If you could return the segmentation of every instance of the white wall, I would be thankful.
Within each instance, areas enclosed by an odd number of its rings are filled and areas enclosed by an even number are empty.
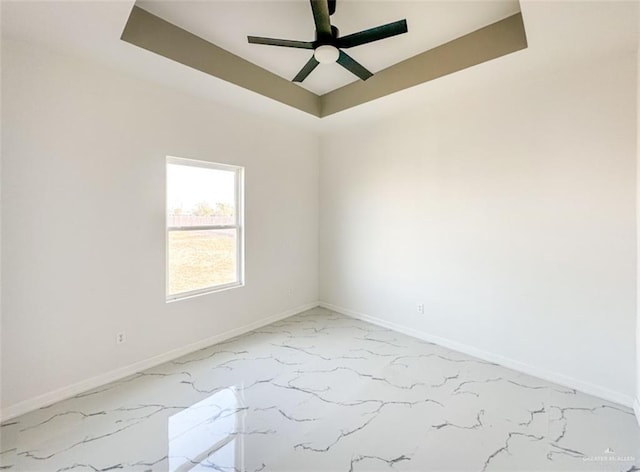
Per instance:
[[[2,42],[2,254],[2,408],[8,409],[87,379],[317,300],[318,190],[321,194],[320,267],[321,300],[562,376],[610,398],[629,403],[634,393],[635,233],[635,120],[636,58],[628,56],[558,71],[545,71],[520,81],[429,104],[429,109],[333,133],[321,141],[320,189],[318,189],[318,139],[314,135],[176,92],[91,63],[49,53],[19,42]],[[246,165],[247,287],[170,304],[164,303],[164,158],[166,154]],[[128,333],[128,343],[116,347],[114,337],[119,330]],[[425,303],[428,315],[418,317],[415,304]]]
[[[424,104],[421,110],[375,123],[356,126],[323,139],[320,169],[320,297],[323,302],[466,346],[470,352],[480,353],[630,405],[635,389],[634,353],[635,325],[635,118],[636,58],[630,55],[593,60],[590,65],[568,65],[562,69],[541,70],[521,80],[505,81],[496,76],[495,85]],[[416,314],[416,303],[426,304],[426,316]]]
[[[637,155],[636,168],[636,194],[637,198],[636,205],[636,221],[637,225],[636,232],[636,241],[637,245],[636,260],[636,352],[636,397],[634,403],[635,415],[640,425],[640,236],[640,184],[640,152],[640,36],[638,38],[637,63],[636,118],[636,124],[637,128],[636,135],[636,151]],[[638,30],[640,35],[640,10],[638,16]]]
[[[87,379],[307,304],[317,300],[318,170],[318,136],[184,95],[171,89],[134,79],[99,65],[45,52],[22,43],[4,41],[2,47],[2,209],[3,221],[2,310],[2,407],[8,408]],[[166,154],[246,166],[246,287],[166,304],[164,218]],[[129,340],[122,346],[115,345],[115,333],[124,330]]]

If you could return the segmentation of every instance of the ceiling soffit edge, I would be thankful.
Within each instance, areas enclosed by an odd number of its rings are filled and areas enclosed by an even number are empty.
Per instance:
[[[319,96],[283,78],[134,5],[121,36],[122,40],[208,74],[320,118],[345,110],[440,77],[480,64],[526,48],[527,41],[522,14],[518,13],[412,57],[378,72],[367,81],[357,81]]]

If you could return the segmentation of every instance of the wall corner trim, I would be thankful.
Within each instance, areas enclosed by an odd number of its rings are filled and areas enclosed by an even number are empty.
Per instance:
[[[448,339],[437,336],[349,309],[320,301],[319,306],[344,315],[364,321],[413,337],[438,345],[490,362],[551,382],[615,403],[634,409],[640,423],[640,400],[627,395],[602,386],[583,381],[569,376],[525,363]]]
[[[270,324],[320,306],[319,302],[315,301],[261,319],[253,323],[218,334],[170,351],[134,363],[76,383],[20,402],[2,409],[0,416],[0,423],[29,412],[69,398],[92,389],[102,386],[191,353],[241,335]]]
[[[634,402],[633,407],[635,413],[636,419],[640,427],[640,397],[637,397]]]

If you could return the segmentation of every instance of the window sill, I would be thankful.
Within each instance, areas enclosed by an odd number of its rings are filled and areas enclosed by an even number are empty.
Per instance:
[[[166,297],[166,303],[170,303],[183,300],[210,294],[229,290],[245,286],[244,282],[234,282],[232,283],[223,285],[219,285],[202,289],[179,293],[180,294],[174,294]]]

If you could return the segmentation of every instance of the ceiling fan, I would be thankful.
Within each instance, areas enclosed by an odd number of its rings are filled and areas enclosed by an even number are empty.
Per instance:
[[[362,80],[366,80],[371,77],[372,73],[342,50],[376,41],[408,32],[406,19],[354,33],[343,37],[339,36],[338,28],[330,24],[330,16],[334,14],[336,9],[336,0],[310,0],[315,26],[315,41],[301,41],[248,36],[248,43],[305,49],[309,49],[314,51],[313,55],[293,79],[293,82],[302,82],[321,63],[331,63],[336,62]]]

